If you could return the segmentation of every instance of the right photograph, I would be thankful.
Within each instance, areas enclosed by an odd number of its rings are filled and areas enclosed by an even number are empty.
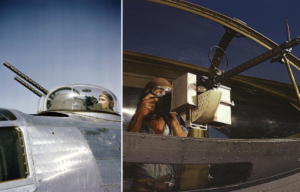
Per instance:
[[[250,191],[300,191],[299,183],[300,179],[300,96],[297,81],[300,77],[300,59],[294,55],[299,55],[300,39],[293,30],[300,30],[295,24],[295,18],[281,20],[276,16],[282,27],[267,34],[258,31],[254,26],[269,28],[273,24],[252,23],[248,26],[247,22],[205,7],[208,1],[191,2],[180,0],[123,0],[123,7],[123,167],[123,191]],[[282,9],[285,17],[286,5],[281,1],[275,1],[273,12]],[[268,6],[266,1],[256,13],[263,23],[264,19],[260,11]],[[221,3],[214,6],[220,11],[227,1],[213,1]],[[247,0],[244,9],[250,9],[255,5]],[[252,17],[248,16],[249,21],[254,22]]]

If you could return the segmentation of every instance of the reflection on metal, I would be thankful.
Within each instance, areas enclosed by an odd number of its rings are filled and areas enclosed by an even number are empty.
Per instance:
[[[38,113],[49,111],[75,111],[96,112],[119,113],[119,106],[118,101],[114,94],[109,90],[99,86],[84,84],[68,84],[70,85],[60,86],[56,87],[50,90],[47,95],[43,95],[40,100],[39,104]],[[98,99],[100,94],[104,93],[110,96],[109,102],[113,104],[108,107],[104,108],[101,104],[98,104]],[[91,92],[86,92],[87,88]]]
[[[191,129],[188,134],[188,137],[201,138],[207,137],[206,131],[201,129]]]
[[[288,21],[286,18],[286,25],[287,37],[287,41],[291,41],[290,35],[289,24],[288,26]]]
[[[120,116],[109,114],[101,114],[97,113],[85,118],[84,122],[75,112],[71,113],[66,112],[69,117],[59,117],[37,116],[28,115],[15,110],[9,110],[17,117],[17,121],[0,122],[0,130],[5,126],[17,126],[19,130],[24,136],[20,135],[21,145],[23,148],[22,154],[26,156],[24,163],[28,166],[27,176],[23,179],[10,181],[0,184],[0,190],[9,189],[15,191],[53,191],[111,191],[115,192],[121,190],[120,186],[121,176],[121,139]],[[94,118],[95,115],[99,117]]]

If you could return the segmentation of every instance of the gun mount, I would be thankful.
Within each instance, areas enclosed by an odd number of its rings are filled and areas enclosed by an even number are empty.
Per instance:
[[[230,98],[230,88],[220,85],[221,82],[253,67],[263,62],[273,58],[278,57],[282,59],[286,65],[299,101],[300,103],[300,94],[286,56],[291,52],[291,48],[300,44],[300,36],[294,39],[286,42],[232,69],[224,73],[220,73],[216,72],[214,77],[209,78],[204,76],[199,76],[189,73],[186,74],[173,81],[173,87],[172,94],[173,98],[172,102],[171,111],[177,112],[185,122],[186,127],[197,129],[207,130],[207,124],[217,128],[221,128],[226,125],[231,125],[231,106],[235,106],[234,105]]]
[[[289,49],[295,46],[300,44],[300,37],[298,37],[290,41],[288,41],[254,58],[220,75],[209,79],[206,81],[204,86],[207,88],[211,88],[218,83],[219,83],[224,80],[234,76],[255,66],[265,61],[281,54],[289,52]]]

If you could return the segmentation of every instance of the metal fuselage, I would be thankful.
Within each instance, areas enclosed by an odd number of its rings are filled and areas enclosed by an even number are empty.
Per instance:
[[[4,129],[17,129],[21,136],[19,137],[23,150],[24,161],[26,172],[25,177],[13,180],[9,180],[0,183],[0,191],[101,191],[120,191],[121,171],[121,116],[107,113],[77,112],[63,112],[61,111],[54,116],[55,112],[49,116],[37,115],[37,116],[25,114],[16,110],[6,109],[0,109],[3,111],[10,111],[16,118],[16,120],[0,120],[0,131]]]

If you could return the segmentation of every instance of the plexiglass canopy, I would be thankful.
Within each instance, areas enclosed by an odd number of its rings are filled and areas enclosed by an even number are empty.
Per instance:
[[[61,86],[51,89],[47,95],[43,95],[40,100],[38,108],[38,113],[49,111],[71,111],[100,112],[119,113],[119,105],[116,96],[109,90],[99,86],[90,85],[82,84],[71,84],[69,85]]]

